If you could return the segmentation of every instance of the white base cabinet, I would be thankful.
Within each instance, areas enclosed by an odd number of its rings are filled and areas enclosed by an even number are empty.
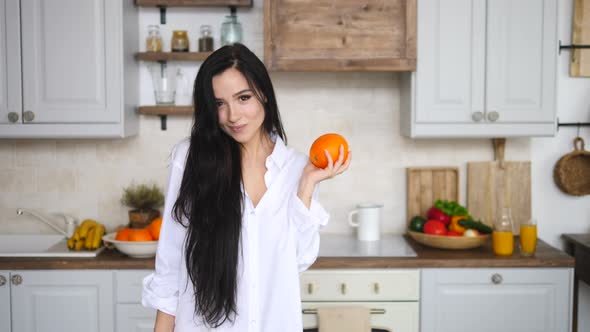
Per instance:
[[[9,272],[5,271],[0,271],[0,331],[5,332],[11,332],[11,318],[10,293]]]
[[[421,332],[499,332],[570,332],[571,328],[573,268],[511,268],[479,269],[472,268],[468,269],[422,269],[421,309]]]
[[[126,332],[130,331],[141,332],[153,332],[156,315],[156,310],[150,308],[146,308],[141,305],[142,281],[144,277],[153,272],[150,270],[118,270],[116,274],[115,282],[116,286],[116,327],[115,331],[120,332]]]
[[[3,271],[0,275],[7,279],[7,283],[0,287],[0,326],[3,331],[36,332],[76,332],[80,331],[107,332],[112,331],[114,313],[112,308],[113,300],[113,271],[70,271],[66,270],[44,271],[27,270],[29,271]]]

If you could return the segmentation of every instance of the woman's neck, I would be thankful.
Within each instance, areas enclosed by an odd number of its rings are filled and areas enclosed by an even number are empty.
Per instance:
[[[270,138],[268,134],[262,132],[254,138],[249,142],[243,144],[241,149],[242,155],[242,163],[255,163],[260,160],[265,161],[268,156],[272,153],[274,146],[274,142]]]

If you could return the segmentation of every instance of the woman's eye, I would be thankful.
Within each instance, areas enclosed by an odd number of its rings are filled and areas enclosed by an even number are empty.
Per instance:
[[[252,97],[249,95],[242,95],[240,96],[239,97],[240,101],[246,101],[250,99]]]
[[[216,105],[218,108],[222,106],[223,106],[224,102],[223,104],[223,101],[216,101]]]

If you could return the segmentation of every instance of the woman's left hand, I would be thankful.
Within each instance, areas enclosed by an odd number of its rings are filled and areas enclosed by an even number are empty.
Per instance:
[[[344,149],[343,145],[340,145],[338,159],[334,162],[330,154],[327,150],[324,151],[326,156],[328,160],[328,165],[325,169],[319,168],[313,165],[309,160],[303,171],[302,180],[306,179],[307,180],[315,185],[320,182],[327,179],[332,178],[346,171],[350,165],[351,159],[351,152],[349,151],[346,161],[344,161]]]
[[[328,160],[328,166],[324,169],[316,167],[309,160],[303,171],[299,184],[298,195],[306,204],[309,208],[309,204],[315,185],[324,180],[332,178],[346,171],[350,164],[352,156],[351,152],[349,150],[347,160],[344,162],[344,148],[341,144],[339,151],[339,156],[335,163],[332,159],[330,154],[326,149],[325,153]]]

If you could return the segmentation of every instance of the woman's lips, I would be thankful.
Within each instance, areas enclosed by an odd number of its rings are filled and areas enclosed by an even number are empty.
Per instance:
[[[246,126],[247,125],[241,125],[239,126],[230,126],[230,129],[233,131],[231,132],[237,133],[241,132]]]

